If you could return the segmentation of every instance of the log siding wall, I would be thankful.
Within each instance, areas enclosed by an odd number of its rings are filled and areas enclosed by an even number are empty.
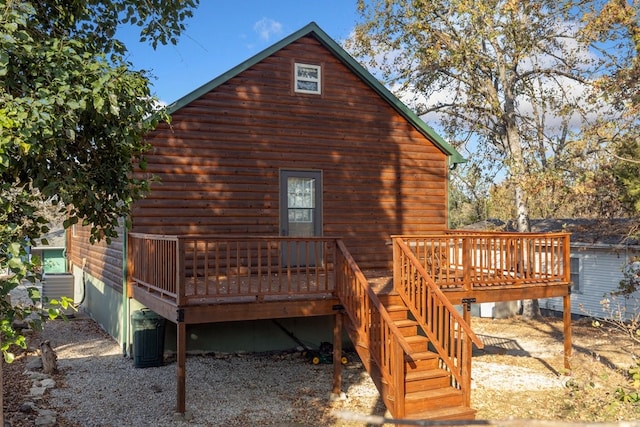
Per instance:
[[[122,292],[123,276],[123,259],[124,241],[123,236],[126,231],[124,227],[120,227],[118,238],[113,239],[109,246],[104,241],[98,242],[92,245],[89,240],[90,236],[90,227],[85,227],[77,225],[68,231],[70,235],[68,248],[69,258],[71,263],[79,267],[84,267],[84,271],[88,274],[98,279],[108,286]]]
[[[133,232],[166,234],[196,234],[279,235],[279,174],[282,169],[321,170],[323,174],[323,228],[325,236],[341,236],[362,268],[390,267],[392,252],[388,244],[390,234],[433,233],[447,228],[447,157],[337,58],[312,36],[305,36],[173,113],[172,125],[162,125],[147,138],[153,147],[147,157],[147,172],[156,175],[161,181],[154,184],[150,195],[136,204],[133,217]],[[322,95],[294,93],[293,88],[294,62],[322,65]]]

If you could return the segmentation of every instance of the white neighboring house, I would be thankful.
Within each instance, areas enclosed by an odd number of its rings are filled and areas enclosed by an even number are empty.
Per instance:
[[[572,281],[571,310],[573,314],[600,317],[611,317],[615,310],[622,309],[624,317],[629,318],[640,309],[640,293],[637,292],[628,299],[620,296],[611,299],[610,294],[618,289],[620,282],[624,277],[623,268],[635,258],[640,256],[640,237],[638,236],[640,223],[639,219],[579,220],[565,220],[566,225],[565,230],[571,232],[571,277]],[[564,220],[542,220],[532,225],[532,231],[560,231],[555,226]],[[540,299],[540,308],[562,312],[562,299]],[[602,303],[606,297],[611,303],[607,309]]]
[[[542,220],[531,220],[532,232],[571,232],[571,247],[570,254],[572,287],[571,302],[571,314],[582,316],[611,317],[611,310],[624,309],[626,319],[640,309],[640,293],[637,292],[628,299],[622,297],[610,298],[609,294],[617,290],[620,282],[623,278],[623,267],[636,257],[640,257],[640,219],[610,219],[606,220],[580,219],[546,219]],[[480,305],[479,316],[502,317],[509,314],[515,314],[516,307],[499,307],[489,303]],[[540,309],[563,313],[563,298],[539,299]],[[513,231],[509,225],[495,220],[475,224],[468,228]],[[609,297],[610,305],[608,310],[603,310],[602,300]]]

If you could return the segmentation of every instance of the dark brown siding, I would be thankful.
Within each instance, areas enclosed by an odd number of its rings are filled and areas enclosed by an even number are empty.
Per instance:
[[[171,126],[163,126],[148,137],[153,148],[147,157],[149,171],[160,178],[147,199],[138,202],[134,211],[133,231],[168,234],[232,234],[279,235],[279,170],[284,169],[322,170],[323,175],[324,235],[342,237],[362,268],[387,267],[391,257],[391,248],[385,244],[391,234],[443,231],[447,224],[447,157],[327,50],[312,36],[307,35],[182,108],[174,114]],[[292,82],[294,62],[322,65],[322,95],[295,94]]]
[[[78,267],[82,267],[84,261],[84,270],[90,275],[102,281],[107,285],[122,292],[123,272],[123,238],[124,228],[117,239],[113,239],[111,244],[107,245],[104,241],[91,245],[89,241],[89,227],[83,227],[78,225],[68,231],[71,236],[69,239],[70,244],[68,251],[71,262]]]

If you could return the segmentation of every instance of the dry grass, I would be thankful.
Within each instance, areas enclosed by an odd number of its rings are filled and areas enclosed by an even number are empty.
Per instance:
[[[640,416],[640,405],[622,403],[616,396],[616,388],[629,386],[627,369],[635,363],[633,355],[637,350],[629,338],[614,330],[592,327],[589,320],[575,321],[573,325],[573,354],[570,360],[571,372],[564,370],[562,324],[561,320],[551,318],[540,321],[528,321],[514,318],[502,320],[474,319],[474,329],[485,338],[485,343],[493,341],[485,337],[493,337],[494,345],[488,345],[484,351],[477,351],[474,360],[474,373],[480,363],[489,363],[501,366],[503,370],[496,379],[497,387],[480,383],[472,395],[472,405],[478,410],[477,418],[491,420],[520,419],[555,420],[582,422],[614,422],[622,420],[637,420]],[[536,386],[537,374],[554,376],[560,384],[556,387]],[[521,379],[525,385],[520,389],[508,385]],[[520,368],[525,368],[529,378],[519,378]]]

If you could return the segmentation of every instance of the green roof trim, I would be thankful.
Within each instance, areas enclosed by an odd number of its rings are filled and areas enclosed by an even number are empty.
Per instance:
[[[452,146],[448,143],[393,94],[318,26],[314,21],[304,27],[224,73],[216,78],[191,92],[168,106],[168,112],[172,114],[183,107],[275,53],[295,41],[310,34],[314,35],[316,39],[342,61],[344,65],[366,82],[374,91],[384,99],[399,113],[421,132],[430,139],[446,154],[450,156],[449,160],[450,164],[465,163],[466,159]]]

